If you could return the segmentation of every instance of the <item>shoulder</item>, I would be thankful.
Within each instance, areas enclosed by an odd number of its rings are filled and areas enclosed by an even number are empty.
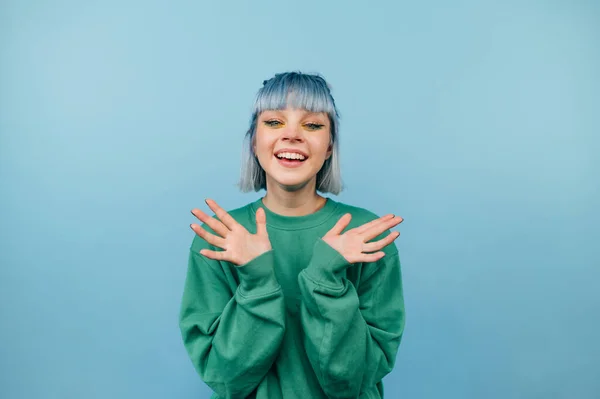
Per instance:
[[[351,214],[353,222],[363,224],[379,218],[381,216],[371,211],[371,210],[355,205],[337,201],[337,213],[341,216],[347,213]]]

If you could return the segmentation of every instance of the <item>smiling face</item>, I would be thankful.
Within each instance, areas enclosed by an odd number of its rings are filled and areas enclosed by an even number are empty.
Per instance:
[[[328,115],[324,112],[316,113],[301,109],[287,108],[283,110],[268,110],[261,112],[257,120],[255,140],[253,148],[261,166],[266,174],[267,187],[277,185],[288,191],[294,191],[303,187],[310,183],[316,183],[316,176],[326,160],[331,156],[332,150],[330,143],[331,138],[330,131],[331,127]]]

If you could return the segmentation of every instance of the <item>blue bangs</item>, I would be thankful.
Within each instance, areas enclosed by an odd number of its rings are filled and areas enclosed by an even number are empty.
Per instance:
[[[337,119],[338,113],[329,89],[325,80],[321,77],[317,75],[312,75],[294,72],[288,72],[275,75],[273,78],[265,81],[263,86],[259,91],[255,102],[254,113],[256,115],[267,110],[280,110],[288,108],[303,109],[312,112],[324,112],[329,114],[330,118]]]

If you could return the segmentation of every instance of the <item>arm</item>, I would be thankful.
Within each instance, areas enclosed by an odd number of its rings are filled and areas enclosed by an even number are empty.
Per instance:
[[[191,249],[180,314],[180,327],[185,347],[197,371],[205,383],[223,398],[245,398],[252,392],[270,369],[279,350],[285,328],[284,300],[281,288],[276,280],[273,269],[273,251],[266,252],[244,265],[237,267],[240,282],[236,291],[232,293],[225,274],[219,261],[206,258],[195,251]]]
[[[325,393],[332,398],[357,398],[362,391],[375,385],[392,370],[405,325],[405,315],[399,256],[395,248],[376,261],[364,264],[358,290],[345,276],[344,270],[352,264],[322,240],[317,240],[309,266],[299,274],[299,282],[302,295],[301,320],[304,329],[307,354]]]

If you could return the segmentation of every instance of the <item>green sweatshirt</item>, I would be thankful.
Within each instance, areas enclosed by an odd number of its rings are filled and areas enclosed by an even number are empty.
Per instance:
[[[300,399],[337,398],[383,398],[382,378],[392,370],[405,325],[405,315],[399,256],[395,243],[384,248],[385,256],[377,262],[350,264],[335,250],[321,239],[345,213],[352,213],[352,220],[346,230],[368,222],[379,217],[364,209],[328,199],[323,207],[313,214],[297,217],[283,216],[272,212],[264,206],[261,199],[228,213],[251,233],[256,233],[255,213],[259,206],[264,208],[272,250],[241,266],[209,259],[198,253],[203,248],[219,250],[196,235],[190,248],[189,261],[180,314],[180,327],[185,347],[200,377],[214,392],[213,398]],[[389,234],[388,230],[373,240],[379,239]],[[203,228],[213,233],[204,223]]]

